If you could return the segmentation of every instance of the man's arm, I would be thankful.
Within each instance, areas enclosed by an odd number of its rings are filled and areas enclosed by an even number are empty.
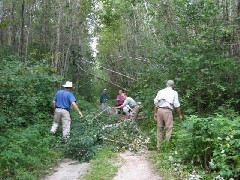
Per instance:
[[[158,99],[159,91],[154,99],[154,120],[157,121],[157,114],[158,108],[157,107]]]
[[[156,106],[154,104],[154,120],[157,121],[157,110],[158,110]]]
[[[72,102],[72,106],[73,106],[80,116],[82,119],[83,115],[81,111],[80,111],[76,103],[77,102]]]
[[[125,99],[123,104],[115,108],[122,108],[130,103],[129,102],[127,99]]]
[[[53,108],[55,111],[56,107],[56,103],[57,102],[53,101]]]
[[[115,108],[119,109],[124,107],[126,105],[123,104],[121,105]]]
[[[183,119],[183,115],[182,117],[180,106],[176,108],[180,121],[181,120]]]

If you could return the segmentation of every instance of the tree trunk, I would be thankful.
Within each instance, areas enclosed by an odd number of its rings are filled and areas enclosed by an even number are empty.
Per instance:
[[[0,0],[0,24],[2,22],[3,10],[3,5],[2,0]]]
[[[61,4],[59,1],[57,10],[58,12],[57,11],[58,15],[57,19],[56,32],[56,39],[55,54],[55,60],[54,67],[57,68],[59,63],[58,60],[59,62],[60,53],[59,55],[60,51],[60,35],[61,31],[60,33],[61,27],[61,17],[62,13]]]
[[[2,0],[0,0],[0,25],[1,25],[3,14],[3,5]],[[0,30],[0,49],[1,47],[4,43],[3,36],[3,31],[1,27]]]
[[[19,55],[21,56],[25,55],[23,54],[24,44],[24,24],[25,26],[24,22],[25,24],[24,19],[25,4],[25,0],[22,0],[22,4],[21,15],[21,28],[20,43],[20,50]]]
[[[11,23],[9,27],[8,40],[8,46],[11,47],[12,47],[12,51],[15,53],[17,51],[16,40],[16,33],[15,18],[15,14],[14,16],[15,8],[15,0],[12,0],[11,9],[11,15],[9,16],[11,16],[10,20],[11,18]]]
[[[44,18],[43,22],[44,22],[43,28],[44,34],[44,41],[43,39],[44,43],[43,41],[44,45],[44,48],[48,48],[49,46],[49,42],[48,38],[50,33],[49,30],[49,25],[48,21],[49,17],[48,18],[49,12],[47,11],[49,11],[51,7],[50,6],[49,0],[44,0],[44,13],[43,11]]]
[[[26,41],[25,50],[25,63],[28,59],[28,50],[29,40],[29,36],[31,31],[32,21],[32,9],[31,5],[28,6],[31,6],[27,9],[29,9],[29,19],[27,31]]]
[[[240,23],[240,0],[238,0],[237,11],[237,20],[239,26]]]

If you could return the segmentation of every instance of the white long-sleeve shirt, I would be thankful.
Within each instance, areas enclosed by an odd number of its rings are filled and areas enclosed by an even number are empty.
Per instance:
[[[162,107],[167,107],[173,110],[174,106],[175,108],[180,106],[180,104],[178,98],[178,93],[171,88],[172,87],[168,87],[159,91],[158,92],[156,98],[155,96],[154,102],[155,106]]]

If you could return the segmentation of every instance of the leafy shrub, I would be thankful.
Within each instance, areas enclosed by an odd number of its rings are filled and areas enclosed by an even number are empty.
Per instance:
[[[11,56],[0,59],[0,84],[1,82],[0,97],[1,104],[0,113],[0,142],[1,140],[0,149],[0,177],[4,179],[10,179],[14,177],[16,179],[38,179],[43,173],[61,154],[53,144],[56,144],[56,138],[48,135],[50,124],[45,120],[49,118],[49,113],[51,109],[51,100],[53,96],[53,85],[61,80],[61,76],[53,75],[54,70],[43,61],[39,62],[21,62]]]
[[[177,130],[174,130],[173,139],[175,145],[177,150],[181,156],[182,160],[186,162],[191,162],[195,165],[199,165],[204,168],[210,172],[214,172],[220,175],[225,178],[237,178],[240,172],[239,161],[239,154],[240,144],[239,140],[240,134],[239,128],[240,130],[240,116],[236,117],[232,120],[228,118],[218,114],[215,116],[206,118],[194,116],[192,116],[179,126],[177,126]]]
[[[72,127],[71,132],[70,138],[65,148],[65,155],[72,158],[77,159],[81,161],[88,161],[94,156],[97,146],[101,144],[114,146],[119,149],[140,150],[138,149],[147,148],[147,143],[149,143],[149,139],[146,137],[145,133],[141,131],[136,121],[122,121],[118,115],[113,114],[105,112],[98,111],[89,103],[80,98],[81,103],[80,107],[84,112],[84,118],[80,120],[76,113],[72,112],[73,118],[71,126]]]
[[[93,105],[86,101],[82,98],[77,98],[79,103],[80,100],[81,104],[80,103],[79,107],[83,112],[84,110],[84,118],[80,119],[78,115],[74,112],[71,113],[72,115],[71,133],[69,141],[67,143],[64,151],[66,156],[72,158],[77,159],[81,161],[88,161],[93,157],[95,153],[96,147],[101,142],[99,138],[100,135],[102,131],[102,127],[106,124],[110,122],[114,122],[116,120],[113,118],[111,118],[107,112],[102,112],[104,113],[99,112]],[[71,110],[74,111],[76,110]]]
[[[43,123],[41,124],[31,126],[25,129],[17,129],[9,130],[0,136],[1,143],[0,146],[1,151],[0,154],[0,177],[4,179],[15,177],[18,179],[37,179],[42,176],[43,172],[54,163],[61,153],[55,147],[56,140],[53,136],[49,136],[47,130],[49,125]]]
[[[51,106],[48,100],[52,99],[53,93],[52,89],[53,85],[61,79],[59,76],[52,76],[53,70],[50,66],[42,62],[33,64],[20,62],[12,57],[8,57],[0,61],[0,74],[1,78],[0,81],[1,85],[0,94],[0,99],[1,103],[0,114],[1,115],[0,122],[1,122],[0,129],[2,131],[7,128],[21,126],[25,127],[29,124],[34,123],[38,119],[45,117],[50,110]]]

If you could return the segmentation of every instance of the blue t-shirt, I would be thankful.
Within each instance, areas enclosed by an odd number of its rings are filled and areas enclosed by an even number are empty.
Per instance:
[[[107,102],[109,97],[108,96],[107,94],[103,93],[102,95],[101,93],[100,99],[100,103],[106,103]]]
[[[56,103],[56,107],[59,108],[69,109],[71,105],[71,103],[76,101],[76,99],[72,93],[66,90],[59,90],[55,95],[54,99],[53,99]]]

